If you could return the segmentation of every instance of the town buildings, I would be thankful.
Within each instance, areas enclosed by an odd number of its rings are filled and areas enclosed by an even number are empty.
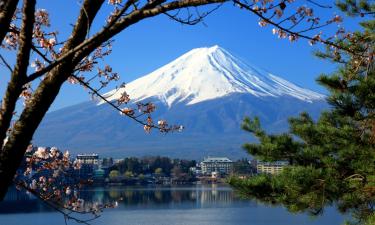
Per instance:
[[[267,162],[260,161],[256,161],[256,165],[257,173],[258,173],[277,174],[281,172],[284,167],[288,165],[289,164],[285,161]]]
[[[230,174],[233,170],[233,161],[226,157],[206,157],[208,158],[204,158],[204,159],[200,164],[202,172],[203,175],[207,175],[211,176],[214,174],[218,175],[216,174],[225,175]]]
[[[80,179],[92,179],[94,176],[94,171],[98,169],[99,167],[99,158],[98,154],[78,154],[75,159],[74,163],[79,165],[79,168],[77,172]]]

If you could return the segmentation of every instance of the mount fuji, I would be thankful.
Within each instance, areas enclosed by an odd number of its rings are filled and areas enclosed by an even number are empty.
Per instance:
[[[140,125],[123,117],[103,102],[86,102],[47,114],[33,138],[36,145],[65,147],[75,153],[88,152],[96,152],[101,154],[116,157],[129,156],[162,155],[197,159],[209,155],[225,155],[235,158],[246,156],[245,152],[240,148],[243,143],[254,140],[250,135],[239,128],[244,116],[258,116],[264,128],[273,133],[281,132],[287,130],[287,118],[305,111],[316,117],[323,109],[327,108],[324,95],[303,88],[237,58],[224,49],[218,46],[193,49],[173,61],[149,74],[133,81],[126,85],[125,89],[132,99],[131,103],[151,101],[156,104],[157,109],[154,115],[154,119],[167,119],[170,124],[182,124],[186,129],[180,133],[161,134],[156,131],[146,135]],[[125,90],[112,90],[105,95],[109,101],[116,101]]]

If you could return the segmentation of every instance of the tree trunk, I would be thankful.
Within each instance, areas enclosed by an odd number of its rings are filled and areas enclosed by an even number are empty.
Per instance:
[[[74,63],[72,63],[74,57],[69,57],[53,69],[48,74],[39,85],[28,104],[26,106],[17,122],[16,122],[7,142],[0,153],[0,201],[3,199],[7,191],[8,187],[12,182],[18,168],[22,161],[26,149],[32,139],[32,137],[40,123],[58,94],[62,85],[72,73],[75,67]],[[63,52],[68,51],[83,42],[96,15],[104,1],[105,0],[86,0],[83,5],[71,36],[69,40],[63,48]]]
[[[1,0],[0,3],[0,44],[1,44],[3,40],[9,29],[9,27],[12,17],[13,16],[16,9],[17,5],[19,1],[17,0]]]
[[[35,8],[36,0],[24,0],[23,18],[22,25],[20,33],[20,42],[17,57],[16,65],[12,73],[11,78],[6,90],[1,107],[0,118],[0,146],[3,147],[3,140],[5,139],[7,131],[10,125],[18,98],[22,91],[23,86],[27,76],[27,68],[29,64],[30,54],[32,43],[33,28],[34,24],[35,16]]]

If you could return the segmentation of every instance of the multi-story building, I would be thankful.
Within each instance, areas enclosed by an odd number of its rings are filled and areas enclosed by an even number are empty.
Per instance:
[[[232,161],[226,157],[208,157],[203,159],[205,160],[200,163],[202,174],[206,175],[210,175],[214,172],[221,174],[229,174],[232,172],[233,168],[233,161]]]
[[[96,165],[96,167],[99,163],[99,158],[98,154],[78,154],[76,158],[76,162],[80,164],[89,164]]]
[[[288,164],[287,162],[283,161],[269,162],[257,161],[256,163],[257,173],[258,173],[277,174],[281,172],[285,166],[289,165]]]
[[[98,169],[99,165],[99,158],[98,154],[78,154],[74,162],[80,165],[80,169],[77,171],[80,178],[82,179],[86,179],[93,178],[94,174],[94,171]]]

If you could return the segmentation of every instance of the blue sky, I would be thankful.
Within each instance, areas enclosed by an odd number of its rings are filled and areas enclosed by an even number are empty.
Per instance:
[[[231,4],[227,4],[206,18],[203,23],[193,26],[182,25],[169,19],[163,15],[145,20],[129,28],[116,37],[113,46],[113,53],[105,59],[105,63],[111,65],[121,76],[121,82],[129,82],[154,70],[167,63],[193,48],[218,45],[224,48],[245,61],[263,68],[274,74],[307,88],[323,93],[326,91],[315,83],[315,79],[319,74],[332,72],[336,66],[326,61],[320,60],[313,56],[312,51],[318,47],[310,47],[305,39],[294,43],[279,39],[271,33],[271,28],[261,28],[258,24],[258,18],[245,11],[234,8]],[[46,8],[51,14],[52,29],[58,29],[61,41],[68,36],[79,10],[79,1],[69,0],[54,0],[52,5],[51,0],[40,0],[37,5],[41,8]],[[90,97],[82,87],[66,84],[50,110],[54,110],[84,101],[88,101]],[[95,25],[90,33],[92,34],[101,27],[110,9],[107,5],[96,19]],[[331,16],[339,10],[319,9],[323,16]],[[7,78],[0,77],[0,93],[3,94]],[[4,69],[0,67],[0,71],[7,76]],[[349,27],[355,28],[353,23],[348,23]],[[107,90],[114,87],[110,86]]]

